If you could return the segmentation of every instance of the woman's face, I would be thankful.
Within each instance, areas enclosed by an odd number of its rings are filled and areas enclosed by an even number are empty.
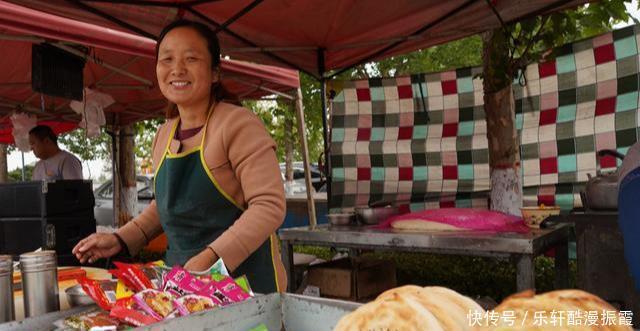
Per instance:
[[[209,102],[211,84],[217,81],[217,75],[214,75],[211,65],[211,55],[208,50],[206,40],[192,28],[186,27],[180,27],[172,30],[166,34],[159,47],[156,70],[159,87],[163,95],[170,101],[180,106],[189,106],[201,103]]]

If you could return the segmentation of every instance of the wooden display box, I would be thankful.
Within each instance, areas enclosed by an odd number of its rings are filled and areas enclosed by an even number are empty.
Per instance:
[[[320,290],[320,295],[324,297],[347,299],[354,301],[373,298],[386,290],[396,287],[397,283],[396,276],[396,267],[394,261],[374,259],[367,257],[357,257],[355,258],[344,258],[315,265],[309,267],[308,274],[308,285],[317,286]]]

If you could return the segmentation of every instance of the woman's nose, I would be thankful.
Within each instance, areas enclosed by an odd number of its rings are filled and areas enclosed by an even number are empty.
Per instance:
[[[177,76],[182,75],[186,72],[186,68],[183,61],[175,61],[171,72],[172,74]]]

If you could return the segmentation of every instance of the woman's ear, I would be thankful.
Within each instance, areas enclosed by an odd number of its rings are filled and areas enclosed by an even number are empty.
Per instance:
[[[212,84],[218,83],[220,80],[220,71],[219,67],[215,69],[213,69],[212,74]]]

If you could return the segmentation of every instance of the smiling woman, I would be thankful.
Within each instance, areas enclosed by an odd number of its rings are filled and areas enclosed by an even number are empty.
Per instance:
[[[155,198],[143,212],[114,234],[95,234],[81,241],[73,250],[82,262],[115,255],[124,249],[133,255],[163,231],[167,236],[168,248],[165,259],[168,265],[180,264],[190,271],[206,270],[220,257],[233,275],[246,275],[255,292],[269,293],[286,289],[286,278],[274,234],[284,220],[285,208],[284,192],[273,140],[269,135],[260,119],[247,109],[228,103],[220,81],[220,50],[216,35],[204,24],[180,19],[164,28],[158,40],[156,72],[160,90],[170,103],[167,114],[168,121],[159,128],[153,144],[153,162],[155,174]]]

